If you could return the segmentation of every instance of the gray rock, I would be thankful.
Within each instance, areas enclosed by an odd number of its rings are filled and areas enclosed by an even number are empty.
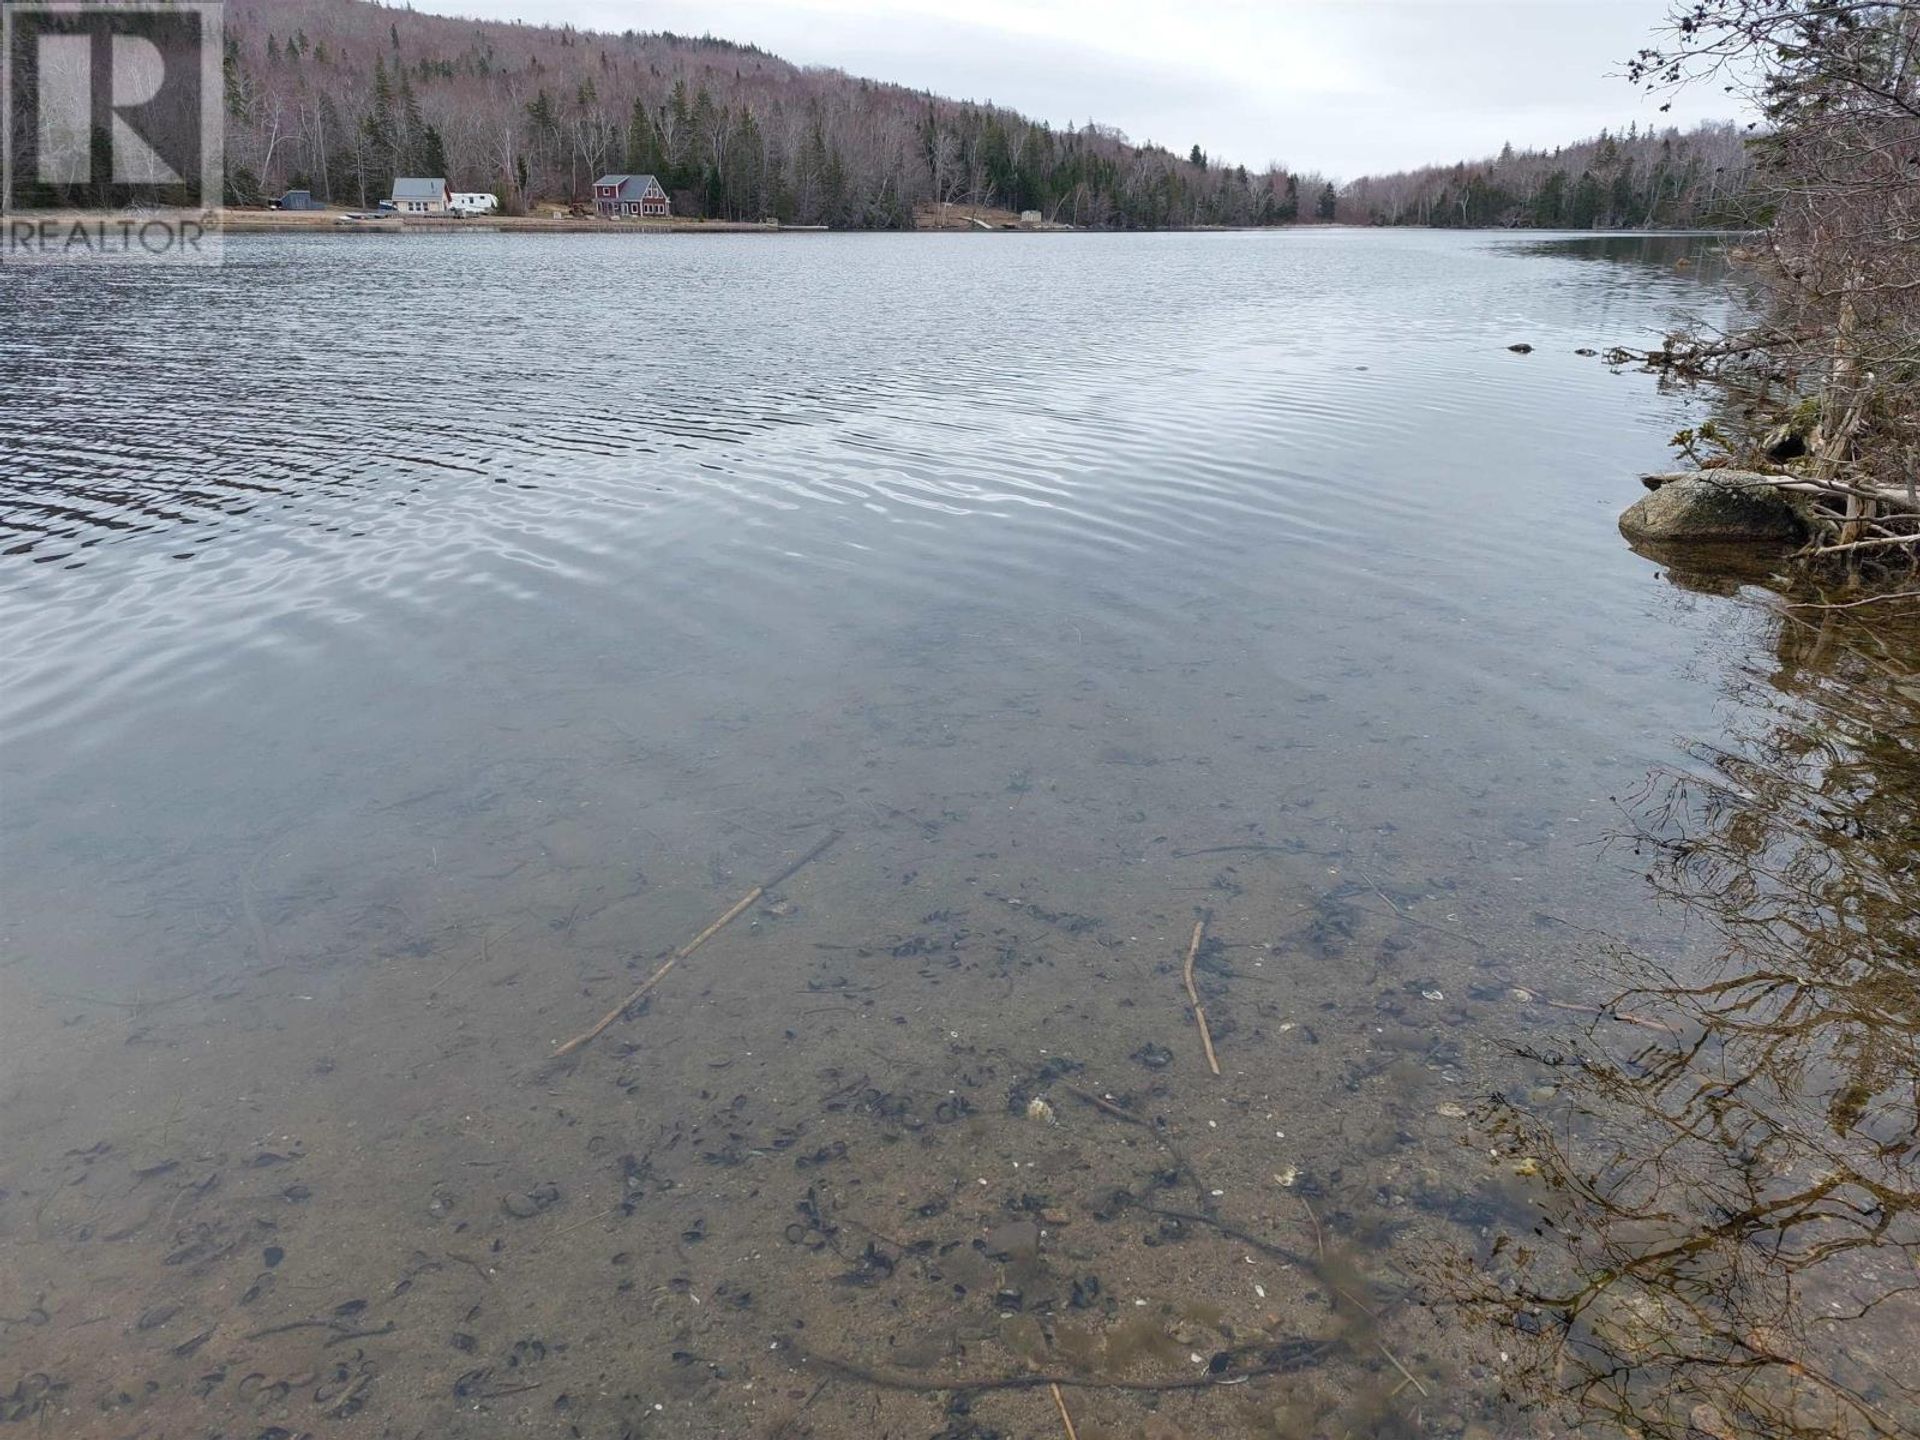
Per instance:
[[[1669,481],[1630,507],[1620,518],[1619,527],[1629,540],[1677,543],[1792,543],[1805,535],[1803,524],[1789,502],[1771,488],[1728,482],[1736,472],[1722,472],[1730,479],[1718,479],[1714,472],[1702,472]]]

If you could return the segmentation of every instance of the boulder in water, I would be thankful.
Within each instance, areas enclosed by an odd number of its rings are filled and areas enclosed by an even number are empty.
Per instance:
[[[1620,518],[1619,527],[1628,540],[1684,544],[1793,543],[1804,537],[1805,527],[1790,503],[1777,491],[1765,485],[1763,478],[1738,472],[1698,472],[1667,481],[1629,508]]]

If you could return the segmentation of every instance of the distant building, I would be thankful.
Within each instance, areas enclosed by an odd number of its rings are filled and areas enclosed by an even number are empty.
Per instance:
[[[1042,212],[1038,210],[1026,210],[1021,212],[1020,219],[1022,224],[1029,225],[1038,225],[1042,223],[1044,218]]]
[[[595,211],[604,218],[629,217],[663,218],[671,214],[668,194],[653,175],[607,175],[594,182]]]
[[[403,215],[414,214],[444,214],[451,208],[452,195],[445,178],[396,178],[393,184],[391,203],[394,210]]]
[[[317,211],[325,208],[321,203],[315,200],[310,190],[288,190],[271,204],[271,208],[284,211]]]

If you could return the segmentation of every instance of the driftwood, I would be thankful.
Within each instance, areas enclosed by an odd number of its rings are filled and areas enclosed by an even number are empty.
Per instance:
[[[674,968],[761,898],[821,855],[841,837],[842,831],[833,831],[781,871],[756,886],[691,940],[676,950],[631,994],[592,1027],[557,1047],[549,1059],[559,1059],[590,1043],[609,1028],[658,985]]]
[[[1727,362],[1778,349],[1806,343],[1813,335],[1766,332],[1759,335],[1708,340],[1671,338],[1659,351],[1614,346],[1601,357],[1607,365],[1643,364],[1650,369],[1676,371],[1684,374],[1701,375],[1714,372]]]
[[[1222,1073],[1215,1051],[1206,1015],[1197,992],[1194,975],[1197,953],[1204,937],[1208,917],[1203,915],[1194,925],[1184,963],[1184,982],[1209,1067],[1216,1077]]]
[[[1640,479],[1649,490],[1684,479],[1704,478],[1730,489],[1771,489],[1785,493],[1829,497],[1837,500],[1858,499],[1886,505],[1896,511],[1920,514],[1920,506],[1906,490],[1893,486],[1851,484],[1835,479],[1821,479],[1791,474],[1724,468],[1720,469],[1646,473]]]

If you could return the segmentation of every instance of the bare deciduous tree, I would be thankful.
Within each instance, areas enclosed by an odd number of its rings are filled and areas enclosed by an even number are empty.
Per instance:
[[[1815,555],[1844,561],[1850,570],[1867,561],[1920,564],[1920,238],[1920,0],[1689,0],[1673,13],[1669,29],[1635,62],[1634,73],[1654,89],[1710,78],[1747,94],[1764,115],[1769,129],[1757,142],[1760,189],[1772,212],[1766,247],[1776,311],[1756,337],[1736,337],[1724,349],[1742,368],[1771,370],[1802,395],[1806,456],[1797,479],[1822,489]],[[1712,359],[1715,347],[1695,344],[1690,353]]]

